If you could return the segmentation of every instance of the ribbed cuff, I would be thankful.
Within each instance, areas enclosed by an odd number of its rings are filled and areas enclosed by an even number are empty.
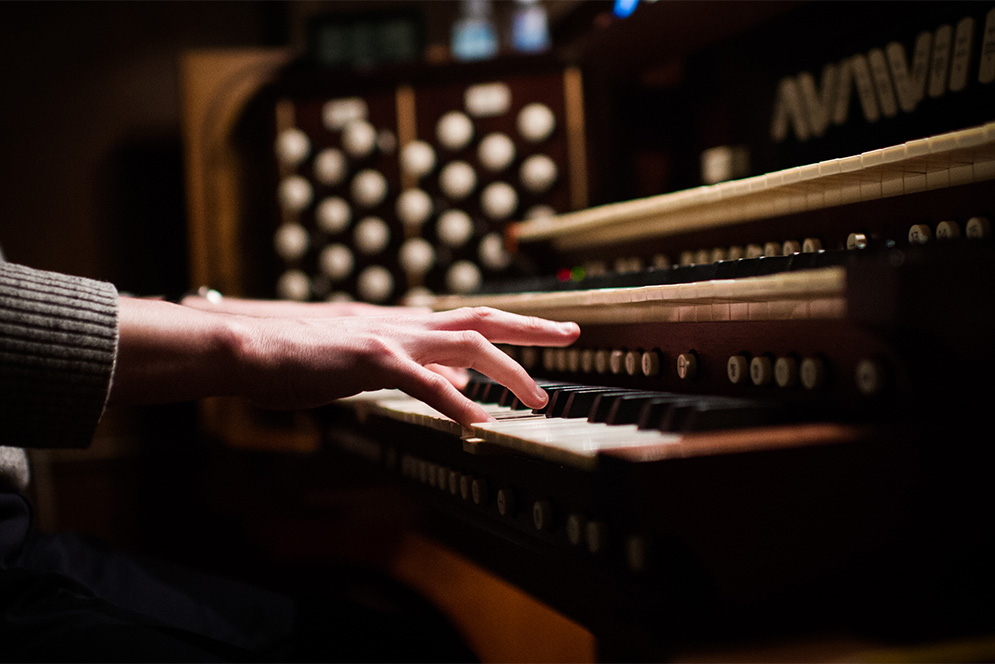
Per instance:
[[[0,444],[24,447],[84,447],[89,444],[108,397],[117,347],[117,292],[112,284],[37,270],[9,263],[0,263]]]

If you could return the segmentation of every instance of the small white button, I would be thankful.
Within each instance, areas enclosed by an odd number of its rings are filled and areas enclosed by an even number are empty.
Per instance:
[[[556,119],[551,109],[546,105],[539,103],[531,103],[522,108],[517,118],[517,128],[521,136],[531,142],[541,142],[551,135],[556,125]]]
[[[937,225],[936,232],[936,238],[940,240],[946,240],[959,238],[961,234],[960,225],[954,221],[942,221]]]
[[[377,146],[378,136],[376,129],[368,122],[360,120],[347,123],[343,131],[342,138],[343,147],[348,154],[354,158],[363,158],[372,154]]]
[[[535,219],[547,218],[556,216],[556,211],[552,206],[541,204],[530,207],[525,213],[525,218],[530,220]]]
[[[749,361],[745,355],[735,355],[730,357],[727,363],[727,375],[731,383],[736,384],[745,383],[749,374]]]
[[[455,161],[446,165],[439,174],[439,185],[444,194],[453,199],[460,200],[468,196],[475,188],[477,184],[476,174],[470,164],[464,161]]]
[[[979,216],[970,218],[966,225],[966,237],[970,239],[985,239],[991,237],[991,224],[988,218]]]
[[[495,172],[501,171],[508,167],[515,158],[516,152],[514,143],[507,135],[500,133],[493,133],[486,136],[480,143],[478,147],[478,159],[483,166],[489,170]]]
[[[277,254],[286,261],[293,261],[302,257],[307,251],[310,241],[309,235],[302,225],[294,223],[281,224],[274,237],[274,244]]]
[[[514,493],[509,489],[503,488],[498,490],[496,497],[496,503],[498,511],[501,516],[514,516],[516,511],[516,505]]]
[[[698,368],[697,357],[693,352],[687,352],[679,355],[676,361],[677,373],[679,377],[684,380],[691,380],[696,377]]]
[[[624,361],[624,369],[626,374],[630,376],[635,376],[641,374],[641,359],[642,353],[638,351],[630,351],[625,354]]]
[[[450,111],[441,117],[436,126],[436,134],[438,142],[446,148],[453,151],[460,150],[468,144],[474,135],[473,123],[468,116],[458,111]]]
[[[294,166],[300,163],[306,158],[310,151],[310,141],[308,137],[304,132],[297,128],[290,128],[284,130],[279,133],[275,142],[275,152],[278,159],[281,163],[290,166]]]
[[[734,246],[730,246],[727,253],[727,260],[738,260],[746,257],[746,252],[745,248],[741,246],[736,245]]]
[[[773,242],[768,242],[764,244],[763,251],[763,256],[778,256],[782,254],[783,245],[781,243]]]
[[[333,186],[342,182],[346,177],[348,170],[348,165],[346,156],[341,150],[334,148],[327,148],[318,153],[315,159],[313,167],[316,179],[322,184],[329,186]]]
[[[514,188],[505,182],[493,182],[486,187],[481,196],[481,204],[484,212],[491,220],[504,220],[513,214],[518,204],[518,195]]]
[[[399,263],[404,271],[410,275],[424,275],[433,265],[435,258],[435,251],[431,244],[423,238],[416,237],[407,239],[402,245],[399,252]]]
[[[539,154],[528,157],[521,165],[519,174],[521,182],[526,189],[534,193],[546,192],[555,182],[558,175],[558,170],[554,161],[546,155]]]
[[[745,246],[745,258],[758,258],[764,256],[764,247],[759,244],[752,243]]]
[[[609,358],[609,369],[612,374],[619,375],[624,371],[626,351],[617,349],[611,351]]]
[[[795,386],[798,382],[799,369],[797,359],[787,356],[778,357],[774,364],[774,376],[776,384],[780,387],[786,388]]]
[[[402,223],[407,227],[421,227],[432,213],[433,209],[432,198],[422,189],[409,189],[404,191],[399,195],[395,205],[395,210]]]
[[[822,241],[818,238],[804,238],[802,245],[802,251],[806,253],[815,253],[821,251],[823,247]]]
[[[451,265],[446,274],[446,285],[450,292],[457,294],[465,294],[474,292],[481,286],[482,278],[479,268],[471,262],[467,261],[457,261]]]
[[[610,370],[610,365],[611,351],[604,349],[597,349],[594,354],[594,371],[599,374],[607,374]]]
[[[366,169],[356,174],[351,183],[351,193],[354,200],[363,207],[370,208],[380,204],[386,196],[388,187],[386,179],[380,172],[370,169]]]
[[[595,351],[592,349],[582,349],[580,353],[580,368],[583,373],[592,373],[595,369]]]
[[[277,294],[282,299],[298,301],[306,301],[310,296],[311,289],[310,284],[310,280],[304,272],[297,270],[288,270],[282,274],[277,283]]]
[[[292,212],[299,212],[308,206],[312,200],[312,188],[310,183],[304,178],[300,176],[290,176],[282,180],[279,186],[279,199],[281,207],[285,210]]]
[[[504,239],[501,234],[494,232],[486,235],[482,238],[478,248],[478,256],[481,263],[486,267],[493,270],[501,270],[507,267],[510,263],[512,258],[510,253],[506,249],[504,243]]]
[[[642,353],[640,360],[640,366],[642,374],[647,377],[659,375],[660,369],[660,355],[658,351],[650,350]]]
[[[593,554],[599,554],[604,552],[607,547],[608,541],[608,535],[606,523],[599,521],[592,521],[586,524],[585,533],[585,537],[589,552]]]
[[[393,275],[384,266],[368,266],[358,275],[357,284],[357,290],[361,299],[373,303],[381,303],[388,300],[394,288],[394,282]]]
[[[885,372],[883,366],[879,361],[871,359],[864,359],[859,362],[856,369],[855,379],[857,386],[861,393],[870,396],[881,392],[884,388],[886,383]]]
[[[463,245],[473,236],[473,222],[468,214],[461,210],[451,209],[441,214],[438,219],[436,228],[439,239],[443,244],[455,248]]]
[[[750,363],[750,377],[752,382],[756,385],[760,386],[769,384],[773,379],[773,364],[768,356],[757,356],[752,359]]]
[[[797,253],[801,253],[802,249],[802,243],[796,240],[788,240],[783,243],[782,250],[782,255],[791,255]]]
[[[350,97],[330,100],[322,106],[322,121],[325,127],[332,131],[340,130],[351,122],[364,119],[368,116],[368,107],[366,101],[359,97]]]
[[[551,529],[553,521],[553,507],[550,501],[546,500],[539,500],[534,503],[533,508],[533,522],[536,529],[540,531]]]
[[[467,501],[471,499],[472,495],[471,485],[474,479],[469,475],[461,474],[459,478],[459,495],[462,500]]]
[[[344,231],[348,226],[351,220],[351,208],[345,200],[339,197],[327,197],[321,201],[316,210],[316,219],[318,227],[323,231],[330,234],[334,234]]]
[[[911,226],[908,233],[908,240],[910,244],[924,244],[929,242],[932,238],[932,233],[928,225],[924,224],[916,224]]]
[[[566,532],[568,540],[572,546],[580,546],[584,541],[586,525],[586,520],[581,514],[575,513],[571,513],[566,520]]]
[[[645,538],[638,536],[630,536],[626,541],[625,557],[628,568],[633,572],[644,572],[647,566],[649,555],[649,548]]]
[[[849,250],[866,248],[868,244],[868,239],[865,233],[850,233],[847,238],[846,247]]]
[[[322,249],[319,258],[319,262],[322,272],[326,275],[333,281],[341,281],[350,275],[354,268],[354,260],[353,255],[349,248],[342,244],[338,243],[329,245]]]
[[[425,176],[434,169],[436,162],[436,157],[435,152],[429,143],[422,141],[413,141],[402,148],[400,155],[400,162],[404,172],[418,178]]]
[[[808,390],[815,390],[820,388],[825,384],[826,376],[826,366],[824,361],[820,358],[808,357],[802,360],[800,367],[800,379],[804,388]]]
[[[567,369],[572,372],[576,372],[580,370],[580,350],[576,348],[570,348],[566,350],[567,360]]]
[[[361,253],[369,255],[378,253],[385,249],[390,240],[390,231],[386,223],[378,217],[366,217],[357,224],[354,231],[354,244]]]

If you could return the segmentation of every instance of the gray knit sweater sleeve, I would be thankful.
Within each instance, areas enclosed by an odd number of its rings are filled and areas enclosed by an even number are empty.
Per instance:
[[[109,393],[117,346],[117,291],[111,284],[34,269],[0,261],[0,445],[20,447],[84,447],[88,445],[102,413]]]

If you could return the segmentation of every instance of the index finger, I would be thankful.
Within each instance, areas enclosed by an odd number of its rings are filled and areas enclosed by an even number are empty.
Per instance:
[[[439,330],[475,330],[494,343],[506,343],[520,345],[551,346],[566,346],[576,340],[580,333],[580,328],[576,323],[555,321],[533,316],[515,314],[487,307],[473,307],[453,310],[436,314],[434,319]]]

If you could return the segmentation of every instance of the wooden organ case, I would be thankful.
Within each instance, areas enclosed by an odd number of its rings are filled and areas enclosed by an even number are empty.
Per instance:
[[[241,177],[265,183],[269,207],[219,222],[216,209],[192,206],[194,256],[216,253],[225,259],[194,261],[194,279],[238,294],[309,299],[344,296],[393,303],[406,296],[439,309],[481,305],[581,323],[581,337],[571,349],[504,348],[545,385],[552,398],[545,412],[524,411],[508,392],[480,377],[467,390],[497,418],[465,430],[402,393],[368,393],[278,424],[229,403],[206,407],[207,423],[242,445],[279,435],[299,447],[358,457],[431,505],[428,533],[591,630],[603,658],[738,657],[723,645],[847,636],[819,653],[793,650],[792,658],[879,657],[926,642],[950,645],[938,657],[990,658],[995,616],[989,430],[995,323],[989,299],[995,280],[991,222],[995,209],[995,8],[986,3],[860,3],[839,17],[836,3],[802,3],[741,36],[694,52],[681,61],[685,76],[726,71],[710,81],[737,80],[729,91],[679,85],[661,95],[619,95],[600,78],[544,59],[394,72],[333,85],[272,63],[247,106],[269,108],[256,172]],[[604,98],[684,100],[659,111],[674,123],[676,137],[618,145],[629,155],[660,148],[672,187],[622,200],[606,191],[607,171],[626,157],[592,150]],[[821,25],[829,31],[851,29],[823,53],[798,35]],[[639,137],[642,125],[611,108],[617,136]],[[765,75],[735,79],[750,43]],[[716,111],[716,99],[740,111],[732,121]],[[685,162],[701,158],[707,167],[689,174]],[[795,34],[780,47],[766,36]],[[661,16],[687,9],[652,7]],[[540,128],[528,129],[529,108]]]

